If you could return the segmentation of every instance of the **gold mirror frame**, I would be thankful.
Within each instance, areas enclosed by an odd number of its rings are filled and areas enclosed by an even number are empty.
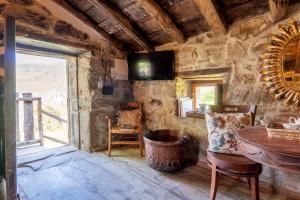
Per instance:
[[[300,35],[299,30],[298,24],[296,20],[292,20],[287,23],[279,25],[277,34],[272,33],[268,36],[268,40],[266,44],[266,49],[262,53],[260,57],[261,76],[261,80],[264,82],[264,86],[271,96],[275,99],[279,100],[283,100],[284,105],[287,106],[291,104],[298,106],[300,105],[300,91],[295,90],[293,87],[288,84],[284,77],[283,60],[285,54],[285,50],[288,43],[296,37]]]

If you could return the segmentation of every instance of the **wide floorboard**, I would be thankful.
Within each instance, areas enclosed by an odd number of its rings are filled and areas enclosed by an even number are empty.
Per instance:
[[[112,152],[113,156],[109,158],[105,152],[92,154],[75,150],[70,147],[61,147],[56,149],[18,157],[18,189],[21,200],[204,200],[209,199],[209,173],[201,167],[197,166],[190,166],[181,171],[174,173],[162,173],[152,169],[146,165],[144,158],[139,157],[139,153],[137,149],[121,148]],[[226,184],[221,184],[218,191],[217,199],[224,200],[246,200],[250,199],[250,193],[247,185],[236,181],[229,182],[226,178]],[[286,200],[286,197],[278,195],[272,195],[267,193],[261,192],[262,200]]]

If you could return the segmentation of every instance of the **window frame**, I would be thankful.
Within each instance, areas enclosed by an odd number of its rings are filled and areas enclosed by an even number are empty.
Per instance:
[[[215,105],[219,104],[217,103],[222,101],[222,93],[219,97],[218,92],[223,92],[221,91],[217,91],[219,90],[218,86],[221,85],[221,86],[223,85],[223,81],[221,80],[211,80],[209,81],[192,81],[192,94],[194,110],[196,110],[197,101],[196,94],[196,88],[198,87],[211,86],[215,86],[215,94],[216,98],[215,101]],[[218,98],[221,98],[220,100],[216,99]]]

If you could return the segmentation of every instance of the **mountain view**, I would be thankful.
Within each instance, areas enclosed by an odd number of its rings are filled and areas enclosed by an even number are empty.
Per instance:
[[[16,91],[21,98],[23,93],[32,93],[33,97],[42,97],[42,109],[48,112],[67,120],[68,119],[67,104],[67,83],[66,60],[58,58],[36,56],[30,55],[21,54],[17,54],[16,65]],[[43,122],[45,134],[48,132],[54,132],[50,134],[53,136],[62,135],[66,135],[61,132],[66,132],[65,128],[68,127],[64,124],[63,124],[44,115],[43,116]],[[20,121],[19,128],[22,136],[23,123],[22,125],[23,117],[23,104],[21,101],[19,105],[20,109],[19,115]],[[34,104],[34,116],[36,122],[36,104]],[[38,127],[35,124],[35,135]],[[67,137],[63,136],[63,138],[67,139]]]

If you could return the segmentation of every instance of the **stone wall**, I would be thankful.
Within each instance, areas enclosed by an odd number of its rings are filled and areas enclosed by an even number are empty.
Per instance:
[[[79,139],[80,143],[80,149],[85,151],[89,151],[91,146],[91,141],[90,118],[90,114],[92,110],[91,107],[91,101],[93,93],[92,92],[89,87],[89,84],[87,80],[89,79],[90,71],[91,67],[90,62],[91,57],[90,53],[86,53],[78,57],[77,61],[78,65],[78,77],[77,82],[78,86],[78,90],[79,122],[79,131],[80,135]]]
[[[114,59],[125,59],[125,54],[107,43],[102,43],[92,52],[87,52],[80,55],[76,58],[68,60],[69,72],[69,93],[70,115],[71,122],[70,128],[72,144],[82,150],[91,152],[107,148],[107,123],[106,116],[110,116],[116,114],[119,104],[127,102],[129,98],[133,98],[132,86],[130,85],[129,81],[113,80],[111,81],[109,72],[114,68]],[[105,66],[107,66],[106,81],[115,87],[112,95],[102,95],[102,88],[104,84],[105,70]],[[107,65],[102,64],[104,59],[107,63]]]
[[[104,65],[102,61],[103,57],[96,55],[92,55],[89,60],[89,66],[88,79],[88,86],[91,96],[90,103],[91,101],[89,116],[90,122],[89,126],[90,134],[89,142],[90,140],[90,151],[96,151],[102,149],[107,148],[107,123],[106,116],[110,116],[115,115],[118,110],[120,104],[128,101],[128,99],[133,98],[132,88],[129,82],[130,81],[114,80],[111,81],[109,73],[107,72],[105,77],[105,69]],[[106,59],[108,63],[107,67],[111,69],[115,66],[114,65],[113,58],[125,58],[125,56],[119,52],[107,52]],[[106,95],[102,94],[102,90],[104,83],[104,78],[106,78],[106,82],[114,87],[113,95]]]
[[[185,44],[168,44],[157,48],[157,50],[174,50],[176,53],[176,69],[177,73],[207,68],[222,67],[230,67],[231,71],[224,87],[223,100],[223,104],[248,104],[252,103],[258,105],[257,122],[262,118],[267,118],[281,114],[300,114],[299,109],[293,106],[285,107],[280,103],[272,100],[262,87],[262,84],[259,79],[259,67],[258,63],[259,53],[261,51],[269,33],[276,30],[278,24],[272,24],[268,13],[256,17],[237,22],[229,27],[229,31],[227,35],[216,35],[210,32],[190,39]],[[200,156],[200,160],[205,160],[204,154],[207,147],[207,132],[204,119],[188,118],[180,118],[175,116],[176,92],[175,81],[144,81],[144,82],[134,82],[134,95],[137,100],[143,102],[146,119],[146,124],[149,129],[158,129],[162,128],[177,129],[183,135],[193,135],[199,142],[201,151]],[[292,175],[270,169],[266,167],[261,179],[269,182],[277,186],[281,184],[281,186],[300,193],[300,176]],[[300,21],[300,4],[296,4],[290,11],[289,16],[294,17]]]

